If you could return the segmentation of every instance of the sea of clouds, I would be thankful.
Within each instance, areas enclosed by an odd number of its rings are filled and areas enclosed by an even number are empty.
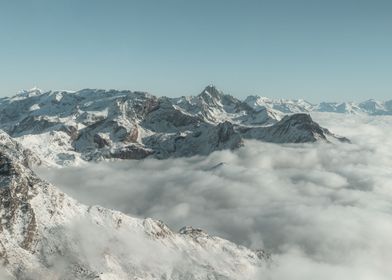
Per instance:
[[[269,144],[256,141],[247,141],[244,147],[236,151],[220,151],[205,157],[182,158],[178,159],[108,162],[61,169],[37,169],[38,173],[70,195],[86,204],[97,204],[124,212],[133,216],[160,218],[174,230],[186,225],[202,228],[211,234],[218,235],[240,244],[256,249],[263,248],[273,254],[275,264],[261,274],[260,279],[390,279],[392,275],[392,219],[392,117],[349,116],[342,114],[317,113],[311,117],[333,132],[349,138],[353,144],[325,144],[283,145]]]

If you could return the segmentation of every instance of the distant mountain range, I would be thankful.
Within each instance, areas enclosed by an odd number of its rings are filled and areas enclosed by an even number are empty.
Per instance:
[[[318,104],[313,104],[301,99],[297,100],[281,99],[270,99],[266,97],[254,96],[248,96],[244,102],[256,110],[268,109],[277,111],[285,114],[296,113],[323,112],[354,114],[383,115],[392,115],[392,100],[386,101],[379,101],[372,99],[358,103],[354,102],[322,102]]]
[[[307,113],[313,110],[314,106],[304,101],[272,100],[260,97],[251,96],[242,101],[232,96],[224,94],[213,86],[207,86],[199,95],[179,98],[157,97],[144,92],[86,89],[74,92],[62,91],[43,92],[38,89],[23,91],[15,96],[0,99],[0,128],[36,153],[44,163],[61,165],[76,164],[81,161],[99,160],[105,158],[140,159],[150,156],[162,159],[170,157],[205,155],[217,150],[228,149],[235,149],[242,146],[245,139],[253,139],[275,143],[303,143],[319,141],[334,142],[349,142],[346,138],[337,136],[315,123]]]

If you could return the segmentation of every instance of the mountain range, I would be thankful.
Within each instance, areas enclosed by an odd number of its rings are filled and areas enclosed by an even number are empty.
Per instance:
[[[260,110],[267,109],[276,111],[287,114],[298,113],[321,112],[352,114],[381,115],[392,115],[392,100],[386,101],[379,101],[372,99],[357,103],[358,102],[322,102],[318,104],[313,104],[302,99],[295,100],[285,99],[272,99],[255,95],[247,97],[244,102],[256,110]]]
[[[236,149],[244,145],[244,140],[251,139],[275,143],[304,143],[320,141],[331,142],[350,142],[346,138],[338,136],[314,122],[308,113],[313,107],[305,101],[274,101],[252,96],[242,101],[230,95],[225,94],[213,86],[207,86],[199,95],[179,98],[158,97],[144,92],[86,89],[74,92],[66,91],[52,91],[44,92],[38,89],[23,91],[12,97],[8,97],[0,99],[0,128],[34,152],[44,164],[64,166],[76,164],[80,162],[112,158],[125,159],[142,159],[148,157],[163,159],[170,157],[179,157],[209,154],[214,151],[226,149]]]

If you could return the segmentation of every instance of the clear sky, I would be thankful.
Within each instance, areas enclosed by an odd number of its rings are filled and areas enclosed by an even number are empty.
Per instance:
[[[392,0],[384,0],[201,0],[0,0],[0,95],[13,95],[20,90],[37,86],[45,90],[56,89],[107,88],[143,90],[159,95],[174,96],[196,94],[211,82],[228,93],[241,97],[251,94],[257,94],[271,97],[304,98],[314,102],[392,98]]]

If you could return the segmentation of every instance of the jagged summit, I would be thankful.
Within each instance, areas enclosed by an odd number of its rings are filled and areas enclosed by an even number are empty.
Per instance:
[[[208,85],[197,97],[203,102],[207,105],[212,107],[216,107],[222,110],[224,110],[223,106],[224,107],[228,108],[229,107],[244,107],[246,104],[243,103],[239,100],[232,96],[228,94],[226,94],[222,91],[218,89],[213,85]]]
[[[209,95],[213,97],[218,97],[224,95],[223,91],[218,90],[218,89],[215,85],[211,84],[207,86],[206,86],[202,92],[201,91],[200,95]]]

